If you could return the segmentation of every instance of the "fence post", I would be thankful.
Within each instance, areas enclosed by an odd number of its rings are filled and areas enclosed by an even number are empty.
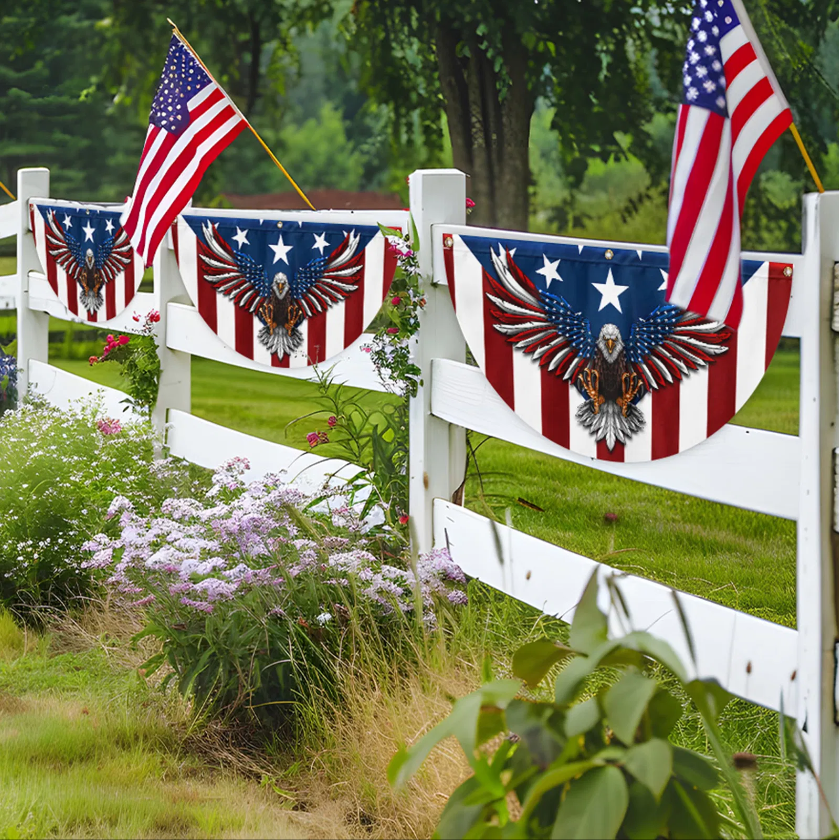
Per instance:
[[[442,170],[417,170],[410,177],[410,207],[420,240],[419,263],[427,303],[420,315],[420,329],[414,351],[414,361],[421,368],[423,382],[410,408],[410,455],[409,478],[410,511],[417,548],[421,552],[430,551],[433,542],[432,508],[435,497],[449,499],[463,481],[466,460],[465,431],[431,415],[431,364],[433,357],[465,361],[465,344],[455,316],[447,285],[433,284],[433,253],[432,224],[465,224],[466,176],[457,169]]]
[[[155,306],[161,315],[157,327],[156,336],[161,367],[160,385],[157,403],[152,415],[152,422],[159,433],[164,434],[169,409],[178,409],[189,413],[191,409],[191,355],[185,352],[172,350],[167,346],[168,318],[168,303],[173,302],[189,303],[190,301],[181,277],[174,251],[168,247],[169,233],[157,252],[154,263],[154,294]]]
[[[38,257],[33,233],[29,229],[29,200],[34,197],[45,198],[49,196],[50,174],[48,168],[27,168],[18,170],[17,187],[17,202],[19,206],[19,222],[16,253],[17,279],[16,312],[17,361],[19,369],[18,392],[21,399],[27,393],[29,382],[29,361],[48,362],[49,326],[49,314],[33,310],[29,307],[29,271],[43,271]]]
[[[834,287],[834,264],[839,261],[839,192],[808,195],[804,199],[803,241],[804,264],[795,291],[803,297],[802,308],[810,317],[806,320],[815,326],[804,330],[800,344],[800,410],[799,433],[801,451],[800,504],[797,528],[797,600],[798,668],[794,679],[798,687],[798,725],[805,730],[805,739],[829,807],[839,817],[839,730],[836,725],[836,680],[837,625],[834,562],[834,449],[837,444],[837,411],[835,337],[831,330]],[[796,830],[799,837],[824,837],[832,830],[831,819],[819,793],[818,786],[808,773],[797,774],[796,804]]]

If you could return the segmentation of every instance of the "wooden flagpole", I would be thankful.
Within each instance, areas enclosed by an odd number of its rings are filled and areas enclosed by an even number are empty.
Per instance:
[[[0,180],[0,189],[2,189],[9,197],[12,201],[16,200],[15,197],[5,185]]]
[[[265,150],[273,162],[288,180],[299,195],[312,210],[316,209],[302,190],[279,161],[252,125],[231,99],[231,102],[256,138]],[[209,70],[200,57],[172,20],[167,17],[167,22],[172,26],[173,32],[176,36],[190,51],[214,83],[218,84]]]
[[[817,173],[810,157],[807,152],[797,128],[794,123],[790,123],[790,130],[794,138],[803,157],[809,171],[817,187],[819,193],[824,193],[825,191],[821,181]]]

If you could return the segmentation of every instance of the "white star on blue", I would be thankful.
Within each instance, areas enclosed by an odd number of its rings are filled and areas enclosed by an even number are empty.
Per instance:
[[[151,107],[150,123],[175,135],[182,133],[190,121],[188,102],[201,90],[211,83],[210,77],[188,49],[177,37],[173,35],[159,85]]]

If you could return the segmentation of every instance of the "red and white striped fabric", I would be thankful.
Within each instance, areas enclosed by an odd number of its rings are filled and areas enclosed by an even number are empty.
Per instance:
[[[772,144],[792,123],[792,114],[759,43],[740,0],[695,0],[692,24],[683,71],[684,97],[679,109],[673,154],[667,240],[672,262],[666,300],[682,308],[738,328],[744,309],[740,270],[740,221],[746,195],[759,165]]]
[[[173,35],[158,90],[151,108],[150,122],[132,195],[121,218],[122,225],[135,249],[142,257],[146,265],[150,265],[159,246],[174,221],[190,200],[208,166],[248,125],[245,118],[223,90],[210,76],[180,39]]]
[[[644,414],[645,426],[625,444],[618,443],[611,451],[578,422],[576,413],[584,398],[579,389],[534,361],[532,356],[513,346],[493,326],[498,322],[485,269],[459,234],[443,230],[435,235],[442,236],[447,279],[457,319],[473,357],[490,384],[507,405],[533,429],[555,443],[581,455],[608,461],[643,462],[671,456],[699,444],[731,420],[747,401],[763,377],[781,337],[790,298],[792,275],[791,266],[772,262],[761,262],[744,287],[745,307],[740,327],[727,342],[727,351],[688,376],[644,395],[636,406]],[[571,259],[562,259],[557,267],[563,278],[562,291],[572,282]],[[528,247],[540,248],[548,244],[522,240],[515,256]],[[616,262],[626,253],[614,249],[610,258]],[[488,239],[488,248],[498,240]],[[630,285],[626,297],[632,294]]]
[[[122,272],[104,286],[104,304],[98,311],[88,312],[80,303],[79,286],[48,252],[45,219],[39,207],[54,209],[61,216],[68,212],[77,218],[88,209],[94,212],[102,212],[102,205],[84,205],[67,202],[40,200],[30,202],[30,227],[33,233],[38,256],[51,289],[58,299],[72,315],[86,319],[89,323],[106,323],[121,314],[133,300],[142,281],[144,270],[143,260],[134,251],[131,261]],[[118,209],[111,207],[113,218],[117,219]]]
[[[261,325],[255,314],[237,304],[232,298],[219,293],[204,277],[204,270],[198,257],[198,239],[194,230],[182,215],[172,230],[172,243],[183,281],[189,296],[205,323],[227,346],[246,358],[268,367],[299,368],[321,363],[336,356],[359,339],[379,311],[392,283],[397,263],[396,256],[380,232],[376,231],[363,249],[361,276],[354,291],[345,299],[302,321],[297,327],[303,338],[301,346],[293,354],[280,357],[268,351],[258,339]],[[276,229],[277,221],[273,217],[265,227]],[[312,238],[309,228],[317,225],[307,224],[306,237]]]

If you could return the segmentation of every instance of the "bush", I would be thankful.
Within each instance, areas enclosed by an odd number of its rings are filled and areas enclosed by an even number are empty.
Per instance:
[[[721,742],[717,719],[730,696],[713,680],[688,679],[686,670],[668,643],[645,632],[631,632],[621,638],[609,638],[607,616],[598,609],[596,572],[574,614],[569,647],[544,639],[526,645],[514,654],[513,670],[518,679],[492,680],[490,675],[481,689],[457,701],[449,717],[420,739],[410,750],[401,750],[391,763],[388,774],[393,783],[405,783],[439,741],[454,734],[475,773],[451,795],[434,836],[485,838],[657,837],[710,838],[733,835],[762,836],[758,816]],[[672,674],[696,706],[718,766],[699,753],[671,744],[670,735],[683,713],[682,703],[647,673],[652,664]],[[731,792],[739,825],[721,813],[708,792],[720,786],[721,772]],[[521,697],[524,685],[534,690],[558,663],[564,663],[555,680],[552,701]],[[620,594],[610,580],[613,604],[623,604]]]
[[[17,400],[17,377],[18,373],[17,364],[15,357],[7,354],[0,347],[0,418],[9,410],[15,407]]]
[[[402,558],[383,559],[378,533],[392,541],[391,528],[372,525],[377,517],[361,520],[340,496],[326,494],[314,500],[273,476],[246,486],[240,478],[248,466],[243,459],[234,459],[214,474],[212,490],[200,497],[166,499],[159,514],[142,515],[126,497],[118,497],[111,506],[111,516],[119,516],[120,534],[116,539],[101,533],[84,547],[91,553],[85,567],[110,570],[109,583],[116,593],[146,610],[147,626],[142,635],[157,637],[163,649],[144,666],[149,674],[167,663],[182,695],[192,695],[205,711],[261,721],[276,721],[298,700],[317,691],[334,692],[340,660],[372,648],[385,657],[405,651],[422,627],[435,627],[441,606],[464,603],[467,596],[455,585],[466,580],[444,551],[418,560],[413,568]]]
[[[172,461],[154,462],[156,439],[150,424],[135,422],[126,423],[102,417],[94,403],[68,412],[38,401],[5,414],[0,420],[0,572],[0,604],[33,618],[41,607],[67,607],[80,597],[90,596],[96,587],[96,573],[82,566],[81,546],[94,534],[116,528],[107,521],[107,511],[115,494],[129,495],[138,511],[151,511],[178,486],[188,488],[193,474],[200,485],[196,470]]]

